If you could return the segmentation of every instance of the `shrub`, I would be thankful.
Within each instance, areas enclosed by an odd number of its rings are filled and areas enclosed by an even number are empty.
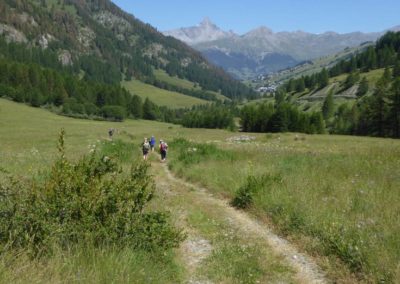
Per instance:
[[[126,112],[124,108],[120,106],[107,105],[107,106],[102,107],[100,111],[100,115],[107,119],[119,121],[123,121],[126,116]]]
[[[98,109],[96,105],[92,103],[86,103],[85,102],[84,107],[86,114],[91,115],[96,115],[98,113]]]
[[[68,114],[83,114],[85,113],[85,109],[83,105],[74,98],[67,98],[63,105],[63,113]]]
[[[281,176],[273,176],[266,174],[258,177],[251,175],[248,176],[246,182],[237,190],[235,195],[231,202],[231,205],[237,208],[241,209],[245,209],[249,207],[253,204],[253,199],[254,195],[262,190],[269,184],[273,182],[281,182]]]
[[[22,249],[28,251],[33,255],[49,253],[54,245],[65,248],[75,244],[88,243],[96,246],[113,245],[120,247],[126,246],[148,250],[161,249],[166,249],[177,246],[183,237],[182,233],[172,227],[168,222],[168,217],[165,213],[143,211],[147,203],[152,199],[154,191],[154,183],[151,177],[147,173],[148,163],[133,164],[129,174],[125,174],[113,160],[106,156],[102,156],[95,151],[75,162],[68,161],[65,156],[64,145],[64,132],[61,132],[58,146],[60,155],[46,178],[42,181],[32,180],[28,182],[21,182],[11,178],[9,183],[0,185],[0,243],[0,252],[12,249]]]

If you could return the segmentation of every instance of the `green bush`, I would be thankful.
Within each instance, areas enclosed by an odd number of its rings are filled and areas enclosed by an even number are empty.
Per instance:
[[[246,181],[237,191],[234,197],[231,202],[231,205],[235,207],[240,209],[244,209],[250,207],[253,203],[253,199],[255,194],[261,191],[269,184],[273,182],[281,182],[281,176],[273,176],[266,174],[261,176],[257,176],[249,175]]]
[[[120,106],[108,105],[105,106],[103,106],[100,111],[100,115],[107,119],[119,121],[123,121],[126,116],[126,109]]]
[[[66,159],[64,149],[64,135],[62,131],[59,141],[59,150],[60,156],[54,164],[49,174],[41,181],[34,180],[22,182],[12,178],[9,183],[0,185],[0,244],[0,252],[12,249],[22,249],[36,255],[48,253],[55,246],[66,248],[76,244],[88,243],[96,246],[109,245],[137,248],[148,250],[166,249],[177,246],[183,237],[182,233],[171,226],[168,222],[168,216],[163,213],[144,211],[147,203],[152,199],[154,191],[154,181],[147,173],[148,163],[133,164],[130,173],[125,174],[113,160],[106,156],[102,156],[95,151],[75,162]]]

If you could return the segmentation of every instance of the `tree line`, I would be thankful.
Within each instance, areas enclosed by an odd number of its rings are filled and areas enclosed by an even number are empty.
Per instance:
[[[85,118],[102,118],[114,120],[122,120],[127,117],[167,121],[171,122],[181,115],[179,110],[174,111],[164,107],[159,107],[148,99],[144,101],[137,95],[132,95],[118,84],[113,85],[101,83],[89,82],[74,75],[66,72],[59,72],[53,69],[48,68],[44,68],[36,64],[25,64],[12,61],[4,58],[0,58],[0,97],[7,97],[17,102],[23,102],[35,107],[53,105],[59,108],[63,114]]]
[[[299,111],[297,107],[286,102],[281,102],[275,105],[271,103],[264,103],[256,105],[250,105],[244,106],[240,113],[241,122],[243,131],[250,132],[297,132],[313,134],[320,134],[325,132],[325,124],[321,112],[306,113],[306,112]]]
[[[206,105],[194,106],[191,110],[186,112],[183,116],[180,122],[184,127],[193,128],[211,128],[226,129],[228,128],[232,130],[235,129],[234,116],[235,110],[235,106],[226,104],[218,103],[212,103],[214,104]]]

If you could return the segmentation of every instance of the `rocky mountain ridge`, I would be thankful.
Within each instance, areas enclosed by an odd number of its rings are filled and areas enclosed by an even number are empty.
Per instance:
[[[276,71],[293,66],[303,61],[309,60],[337,53],[348,47],[354,47],[366,42],[375,41],[387,31],[367,33],[356,32],[341,34],[331,31],[319,34],[314,34],[306,32],[300,30],[292,32],[275,32],[264,26],[259,27],[241,35],[231,32],[224,31],[211,22],[209,19],[205,19],[201,24],[195,27],[183,28],[175,30],[164,32],[167,35],[172,36],[189,44],[193,47],[201,52],[212,62],[223,68],[229,72],[242,79]],[[400,26],[387,29],[395,31],[400,29]]]

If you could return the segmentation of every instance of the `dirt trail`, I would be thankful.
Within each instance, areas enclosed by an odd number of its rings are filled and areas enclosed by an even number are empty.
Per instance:
[[[224,211],[229,222],[234,228],[240,231],[245,235],[252,236],[256,236],[260,238],[273,250],[275,254],[283,256],[284,260],[295,270],[295,280],[301,283],[328,283],[319,267],[307,256],[297,251],[296,248],[287,241],[273,233],[266,225],[255,220],[243,211],[236,210],[229,205],[227,201],[219,199],[211,195],[206,189],[189,183],[181,179],[175,177],[169,170],[166,164],[162,165],[169,181],[180,184],[190,189],[194,189],[194,193],[206,204],[211,207],[216,205]],[[189,261],[193,264],[197,263],[202,260],[197,258],[196,253],[190,253],[190,249],[191,245],[196,244],[196,241],[190,240],[191,241],[187,244],[189,248],[187,256]],[[199,245],[200,247],[204,244],[200,243]]]

